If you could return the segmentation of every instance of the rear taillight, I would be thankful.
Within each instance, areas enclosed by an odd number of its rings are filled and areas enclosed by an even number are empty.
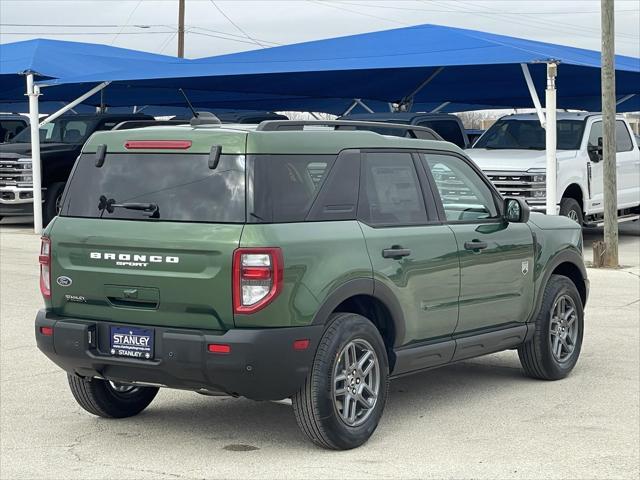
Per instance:
[[[235,250],[233,260],[233,292],[234,312],[245,314],[256,312],[271,302],[281,292],[283,275],[283,262],[282,253],[279,248],[242,248]]]
[[[40,267],[40,288],[42,295],[46,298],[51,298],[51,243],[49,237],[41,237],[41,247],[39,259]]]

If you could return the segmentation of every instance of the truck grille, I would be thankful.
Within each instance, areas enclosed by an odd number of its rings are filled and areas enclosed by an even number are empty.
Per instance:
[[[546,181],[544,173],[514,172],[484,172],[504,197],[517,197],[524,198],[527,203],[534,207],[538,206],[543,207],[546,202],[545,196],[546,194]]]
[[[12,159],[0,158],[0,187],[14,186],[27,187],[32,186],[32,174],[31,159]]]

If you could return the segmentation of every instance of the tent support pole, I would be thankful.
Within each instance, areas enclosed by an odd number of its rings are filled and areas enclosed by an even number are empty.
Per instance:
[[[626,101],[634,97],[637,94],[633,93],[635,94],[629,94],[623,97],[616,101],[616,106],[621,104]]]
[[[354,99],[354,101],[367,111],[369,113],[374,113],[374,111],[369,107],[360,99],[358,98],[359,99]]]
[[[56,119],[63,114],[72,109],[77,105],[81,103],[85,100],[106,87],[111,82],[103,82],[90,90],[84,94],[54,113],[49,116],[39,124],[40,127]]]
[[[409,94],[404,97],[399,103],[398,108],[399,111],[409,111],[413,102],[415,96],[424,88],[438,75],[444,70],[444,67],[439,67],[428,77]]]
[[[32,177],[33,195],[34,233],[41,234],[43,229],[42,206],[42,192],[41,169],[40,145],[39,130],[39,107],[38,98],[40,94],[39,88],[34,82],[34,74],[30,72],[26,74],[26,86],[29,103],[29,111],[31,142]]]
[[[528,88],[538,116],[541,125],[544,129],[546,122],[545,116],[536,90],[535,89],[529,69],[527,64],[522,63],[521,66],[525,79]]]
[[[358,98],[354,98],[353,101],[347,109],[341,116],[344,116],[350,114],[356,106],[360,105],[363,108],[369,113],[374,113],[374,111],[365,104],[362,100]]]
[[[447,101],[445,102],[444,102],[431,111],[430,113],[437,113],[439,112],[451,103],[452,102]]]
[[[547,215],[557,215],[557,160],[556,155],[557,141],[556,137],[557,133],[556,120],[556,86],[555,82],[557,74],[557,63],[550,61],[547,65],[547,87],[545,93],[545,102],[546,118],[545,135],[546,143],[545,147],[546,153],[546,211]]]
[[[308,112],[314,119],[319,120],[319,118],[316,114],[316,113],[309,111],[311,112]]]

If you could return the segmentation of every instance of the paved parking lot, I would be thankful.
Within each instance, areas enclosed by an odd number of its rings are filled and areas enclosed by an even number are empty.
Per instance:
[[[521,373],[516,352],[506,352],[468,361],[393,382],[385,414],[375,435],[365,446],[349,452],[327,452],[308,444],[298,429],[289,404],[200,396],[194,393],[162,390],[150,408],[136,418],[113,421],[94,418],[77,406],[67,388],[65,375],[36,350],[33,334],[33,318],[40,305],[37,258],[39,239],[25,226],[0,226],[0,475],[1,479],[68,478],[465,478],[637,478],[640,474],[640,367],[640,224],[621,227],[621,261],[626,267],[619,270],[589,270],[592,294],[586,313],[586,331],[581,359],[570,378],[552,383],[527,379]],[[585,247],[589,247],[602,231],[585,232]]]

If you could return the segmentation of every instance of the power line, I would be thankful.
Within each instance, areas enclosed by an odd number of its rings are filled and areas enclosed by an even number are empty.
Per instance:
[[[227,15],[224,12],[216,3],[214,0],[210,0],[210,2],[230,23],[248,39],[252,40],[256,44],[265,49],[265,45],[264,45],[251,36],[237,24]]]
[[[343,0],[339,0],[335,3],[371,8],[411,11],[431,13],[458,13],[462,14],[467,13],[486,13],[486,10],[478,11],[468,10],[462,11],[458,10],[440,9],[413,8],[408,7],[373,4],[369,2],[365,3]],[[537,11],[533,12],[521,11],[508,11],[500,10],[500,14],[534,15],[554,15],[559,14],[563,15],[568,14],[572,15],[579,14],[599,14],[600,10],[584,11]],[[617,10],[617,12],[631,12],[640,13],[640,9],[630,9],[626,10]],[[323,1],[319,0],[318,3],[323,3]]]
[[[138,1],[131,12],[130,13],[125,23],[114,37],[109,45],[113,45],[116,40],[120,34],[129,23],[129,22],[137,9],[140,5],[142,1],[143,0],[138,0]]]
[[[244,36],[238,35],[213,29],[202,27],[195,25],[188,25],[193,29],[203,30],[209,32],[221,35],[238,38],[247,38]],[[276,42],[260,39],[255,37],[254,38],[262,43],[275,45],[279,46],[284,44]]]

